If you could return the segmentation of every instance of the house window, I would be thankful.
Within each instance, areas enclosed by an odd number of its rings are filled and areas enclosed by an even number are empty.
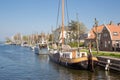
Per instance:
[[[119,41],[116,41],[116,47],[119,48]]]
[[[117,43],[117,48],[119,48],[119,43]]]
[[[113,32],[114,37],[115,36],[118,36],[118,33],[117,32]]]
[[[110,44],[110,41],[108,41],[108,44]]]
[[[105,40],[105,49],[107,46],[107,42]]]
[[[109,35],[106,33],[104,33],[103,36],[106,37]]]

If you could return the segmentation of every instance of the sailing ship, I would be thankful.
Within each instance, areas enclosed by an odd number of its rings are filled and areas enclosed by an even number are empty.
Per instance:
[[[53,44],[53,49],[50,49],[49,52],[49,59],[54,62],[67,67],[77,69],[87,69],[92,68],[96,65],[94,65],[98,60],[97,58],[92,56],[91,52],[91,48],[90,51],[89,49],[90,55],[87,54],[87,52],[81,52],[77,49],[73,49],[68,45],[64,45],[64,0],[62,0],[62,44],[60,49],[59,50],[56,44]]]

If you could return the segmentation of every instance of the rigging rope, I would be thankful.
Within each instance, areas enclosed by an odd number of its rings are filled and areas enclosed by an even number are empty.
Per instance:
[[[58,10],[57,17],[56,28],[57,29],[59,17],[60,5],[60,0],[59,0],[58,5]]]
[[[58,5],[58,10],[57,15],[56,28],[57,28],[59,20],[60,7],[60,4],[61,0],[59,0]],[[68,9],[68,5],[67,0],[65,0],[66,6],[66,10],[67,20],[67,24],[69,24],[69,18]]]
[[[69,26],[69,19],[68,8],[67,0],[65,0],[66,2],[66,8],[67,14],[66,12],[67,16],[68,24]]]
[[[66,5],[66,9],[67,21],[67,25],[69,28],[69,18],[68,9],[68,5],[67,0],[65,0],[66,2],[65,1]],[[67,39],[66,37],[66,43],[65,41],[66,45],[69,40],[68,35],[66,35]],[[66,32],[68,32],[68,29],[66,29]]]
[[[60,5],[61,3],[62,5],[61,0],[59,0],[58,5],[58,10],[57,15],[56,28],[57,29],[59,21],[60,8],[61,6]],[[66,13],[67,19],[66,17],[67,21],[66,19],[68,25],[66,26],[69,26],[69,18],[68,9],[68,5],[67,0],[65,0],[65,4],[66,2],[65,6],[66,10],[65,8],[66,12]],[[59,28],[60,30],[60,25]]]

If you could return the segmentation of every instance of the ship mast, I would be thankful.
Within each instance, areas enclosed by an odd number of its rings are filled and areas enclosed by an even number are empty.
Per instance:
[[[64,45],[64,0],[62,0],[62,45]]]

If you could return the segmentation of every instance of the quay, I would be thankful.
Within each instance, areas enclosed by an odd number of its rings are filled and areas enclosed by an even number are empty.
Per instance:
[[[119,58],[115,58],[103,56],[98,56],[100,57],[97,57],[99,61],[98,64],[98,66],[104,67],[106,71],[107,70],[113,70],[120,71],[120,59]]]

